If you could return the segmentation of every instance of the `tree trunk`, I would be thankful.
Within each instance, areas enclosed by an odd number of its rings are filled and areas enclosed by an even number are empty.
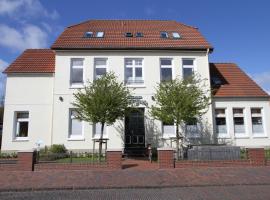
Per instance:
[[[105,123],[102,122],[101,125],[101,132],[99,142],[99,153],[98,157],[99,163],[101,161],[102,149],[103,138],[104,126]]]

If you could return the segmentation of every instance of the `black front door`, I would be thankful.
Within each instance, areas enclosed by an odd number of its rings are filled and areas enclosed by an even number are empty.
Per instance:
[[[130,111],[129,115],[125,117],[125,148],[138,148],[145,147],[145,136],[144,117],[144,108],[138,108],[138,109]]]

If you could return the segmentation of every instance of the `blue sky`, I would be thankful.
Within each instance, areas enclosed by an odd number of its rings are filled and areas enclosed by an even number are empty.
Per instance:
[[[87,0],[0,0],[0,68],[2,69],[10,63],[26,48],[48,48],[62,31],[66,26],[90,19],[169,19],[178,21],[190,25],[198,27],[201,32],[214,47],[214,51],[210,57],[210,61],[215,62],[235,62],[245,71],[257,81],[266,91],[270,92],[270,65],[269,61],[270,55],[270,1],[266,0],[161,0],[138,0],[134,1],[120,0],[102,0],[104,1]],[[0,91],[3,91],[4,76],[1,77]]]

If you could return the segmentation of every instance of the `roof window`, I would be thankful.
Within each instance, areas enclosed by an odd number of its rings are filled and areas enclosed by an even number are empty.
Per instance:
[[[127,37],[133,37],[133,33],[129,32],[126,32],[125,35]]]
[[[160,34],[161,38],[168,38],[168,33],[166,32],[161,32]]]
[[[88,38],[92,38],[93,36],[93,32],[87,31],[86,33],[85,31],[84,37]]]
[[[180,39],[180,34],[177,32],[173,32],[172,35],[173,38],[176,39]]]
[[[143,33],[141,32],[137,32],[136,35],[136,37],[143,37]]]
[[[214,75],[211,79],[212,83],[217,86],[217,85],[221,85],[222,83],[222,82],[219,77],[215,76]]]
[[[103,38],[104,36],[104,32],[96,32],[96,37],[99,38]]]

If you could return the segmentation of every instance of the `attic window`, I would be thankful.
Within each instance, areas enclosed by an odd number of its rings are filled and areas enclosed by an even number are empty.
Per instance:
[[[125,35],[127,37],[133,37],[133,34],[130,32],[126,32]]]
[[[103,38],[104,36],[104,32],[97,32],[96,35],[97,38]]]
[[[161,38],[168,38],[168,33],[166,32],[161,32],[160,34]]]
[[[216,85],[221,85],[222,83],[219,77],[215,76],[211,78],[213,84]]]
[[[137,32],[136,35],[136,37],[143,37],[143,33],[141,32]]]
[[[93,32],[87,31],[89,32],[85,32],[84,37],[88,38],[92,38],[93,36]]]
[[[172,35],[173,38],[176,39],[180,39],[180,34],[177,32],[173,32]]]

